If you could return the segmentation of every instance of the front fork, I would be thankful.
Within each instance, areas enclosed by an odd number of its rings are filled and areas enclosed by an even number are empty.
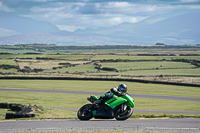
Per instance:
[[[120,113],[121,111],[121,113],[119,114],[124,115],[127,113],[127,105],[126,104],[122,104],[121,107]]]

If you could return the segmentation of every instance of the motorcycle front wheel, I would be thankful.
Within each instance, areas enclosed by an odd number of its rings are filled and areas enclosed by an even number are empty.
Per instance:
[[[132,107],[128,106],[127,107],[125,111],[124,109],[123,111],[122,106],[120,106],[115,110],[114,115],[116,120],[126,120],[127,119],[132,115],[133,111]]]
[[[93,117],[91,109],[92,109],[92,105],[91,104],[87,104],[83,106],[78,110],[77,115],[78,119],[83,120],[88,120],[92,118]]]

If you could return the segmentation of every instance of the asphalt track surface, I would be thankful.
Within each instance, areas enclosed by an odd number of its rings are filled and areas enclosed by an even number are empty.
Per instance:
[[[123,121],[116,121],[115,119],[109,120],[99,120],[94,119],[87,121],[82,121],[74,119],[48,120],[28,120],[30,121],[25,120],[21,121],[0,121],[0,132],[11,132],[32,131],[38,132],[45,131],[136,131],[134,132],[143,131],[147,131],[152,132],[156,131],[165,132],[200,132],[200,119],[190,118],[173,118],[175,119],[168,118],[164,118],[162,119],[130,119]]]
[[[100,95],[104,93],[105,92],[97,92],[81,91],[74,91],[58,90],[50,90],[34,89],[21,89],[5,88],[0,88],[0,91],[9,91],[26,92],[36,92],[53,93],[58,93],[75,94],[81,94],[96,95]],[[171,96],[155,95],[139,94],[129,94],[133,97],[149,98],[160,99],[174,100],[191,101],[200,102],[200,98],[188,97]],[[188,114],[200,114],[200,111],[171,111],[149,110],[134,110],[134,112],[142,112],[159,113],[171,113]],[[69,109],[78,110],[78,108],[63,108],[53,107],[56,109]]]

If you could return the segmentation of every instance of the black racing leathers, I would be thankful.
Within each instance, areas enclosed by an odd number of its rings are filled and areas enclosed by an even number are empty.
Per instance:
[[[113,95],[115,95],[119,97],[126,95],[126,93],[122,92],[119,91],[118,88],[114,87],[115,88],[111,88],[109,92],[108,92],[103,95],[101,95],[100,99],[105,100],[107,100],[113,97]]]
[[[112,93],[115,95],[117,95],[119,97],[126,95],[126,93],[119,91],[118,88],[114,87],[115,88],[111,88],[110,91]]]

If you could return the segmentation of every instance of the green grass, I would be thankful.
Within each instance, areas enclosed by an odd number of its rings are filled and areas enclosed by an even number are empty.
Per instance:
[[[4,60],[0,60],[0,65],[6,65],[17,66],[16,62],[14,60],[10,59],[2,59]],[[13,68],[9,69],[6,69],[0,68],[0,72],[5,73],[17,73],[18,69]]]
[[[4,65],[2,64],[7,65],[12,65],[16,66],[16,65],[15,61],[11,60],[0,60],[0,65]]]
[[[34,105],[42,106],[48,108],[58,107],[67,108],[78,108],[82,105],[87,103],[87,96],[91,96],[89,95],[79,94],[75,94],[51,93],[32,92],[17,92],[1,91],[1,102],[4,103],[4,102],[11,103],[19,103],[27,105],[29,104]]]
[[[157,75],[176,75],[184,77],[191,76],[191,75],[198,76],[200,75],[200,72],[198,68],[196,69],[193,68],[197,67],[189,63],[178,62],[164,61],[148,61],[149,60],[158,60],[167,59],[169,60],[179,58],[190,59],[194,59],[199,60],[200,56],[144,56],[138,56],[118,55],[97,55],[92,58],[92,60],[105,59],[119,59],[142,60],[146,60],[146,61],[138,62],[117,62],[99,63],[104,67],[115,68],[119,70],[119,72],[98,71],[98,69],[95,69],[93,63],[84,65],[67,68],[45,71],[39,72],[39,74],[58,73],[72,73],[90,75],[127,75],[136,76]],[[0,59],[1,57],[0,64],[5,64],[16,65],[16,63],[11,59],[7,60],[3,58],[33,58],[34,59],[38,57],[43,58],[41,57],[56,59],[60,61],[60,59],[73,60],[86,60],[92,57],[92,55],[73,55],[69,54],[61,55],[53,55],[37,54],[39,55],[31,54],[18,54],[14,55],[10,54],[0,54]],[[26,60],[24,63],[22,59],[19,63],[20,68],[22,68],[25,66],[23,65],[28,66],[32,68],[32,69],[36,68],[51,69],[54,67],[59,67],[58,62],[57,65],[55,60],[50,60],[46,61],[42,60],[36,61]],[[13,69],[7,70],[0,69],[0,72],[6,73],[10,73],[9,72],[18,74],[16,68],[14,71]],[[49,63],[49,62],[53,62],[54,63]],[[149,70],[144,70],[147,69]]]
[[[182,59],[195,60],[200,60],[200,56],[174,56],[176,57],[172,57],[172,59]]]
[[[26,92],[15,92],[1,91],[1,103],[7,102],[8,103],[19,103],[23,105],[31,105],[42,106],[44,109],[44,111],[37,113],[36,119],[37,118],[41,119],[42,118],[46,119],[55,118],[60,118],[64,119],[71,118],[76,118],[76,111],[74,110],[59,110],[53,109],[54,107],[73,108],[80,108],[83,104],[87,103],[87,100],[86,99],[88,95],[71,94],[53,93],[48,93],[30,92],[32,93]],[[1,114],[0,119],[4,119],[5,117],[5,109],[0,109]]]
[[[161,62],[127,62],[107,63],[100,63],[102,66],[103,67],[115,68],[119,70],[119,72],[114,72],[104,71],[96,69],[93,67],[96,67],[92,64],[83,65],[74,67],[58,69],[45,72],[47,73],[52,72],[56,72],[65,73],[66,71],[70,73],[78,73],[80,72],[89,75],[129,75],[136,76],[155,75],[200,75],[200,72],[198,68],[194,69],[193,69],[195,66],[188,63],[174,62],[170,62],[162,61],[164,62],[159,61]],[[145,69],[149,69],[150,70],[145,70]]]
[[[62,90],[81,91],[103,92],[102,93],[109,91],[112,87],[117,87],[120,82],[118,81],[99,81],[79,80],[0,80],[0,87],[3,88],[15,88],[36,89],[57,90]],[[128,93],[133,94],[143,94],[160,95],[173,96],[194,97],[200,98],[200,89],[197,87],[180,86],[168,85],[156,84],[144,83],[126,82],[122,82],[125,83],[128,87]]]
[[[60,59],[75,60],[88,59],[93,56],[91,55],[71,55],[67,54],[63,55],[58,55],[60,54],[56,55],[57,54],[53,55],[39,54],[0,54],[0,59],[4,59],[7,58],[11,59],[20,58],[29,58],[36,59],[37,57],[44,58]]]
[[[1,54],[0,57],[2,59],[9,58],[10,59],[23,58],[31,58],[35,59],[37,57],[42,57],[44,56],[39,54],[37,55],[33,55],[29,54],[25,55],[21,54]]]
[[[24,105],[35,105],[44,107],[44,112],[41,112],[37,114],[36,118],[40,118],[38,119],[45,118],[77,118],[76,114],[77,110],[57,110],[51,109],[56,107],[59,108],[79,108],[83,105],[89,103],[86,99],[89,95],[83,94],[73,94],[53,93],[29,92],[17,92],[1,91],[1,102],[4,103],[4,102],[11,103],[20,103]],[[180,111],[200,111],[200,102],[185,101],[171,100],[154,99],[148,98],[134,98],[135,100],[135,110],[159,110]],[[4,116],[5,110],[1,108],[0,112],[1,112],[0,119],[4,119],[5,115]],[[132,114],[135,115],[139,115],[136,113]]]
[[[92,60],[101,60],[106,59],[106,60],[111,59],[115,60],[120,59],[137,60],[157,60],[168,59],[168,60],[172,58],[170,57],[176,57],[174,56],[135,56],[121,55],[97,55],[93,57]]]
[[[83,105],[89,103],[86,98],[90,96],[91,95],[83,94],[70,94],[64,93],[66,94],[60,93],[51,93],[31,92],[26,92],[20,93],[22,92],[17,92],[1,91],[1,102],[4,103],[4,102],[11,103],[19,103],[27,105],[28,104],[42,106],[48,108],[58,107],[61,108],[79,108]],[[136,105],[134,109],[139,110],[160,110],[179,111],[200,111],[200,102],[185,101],[175,100],[156,99],[148,98],[140,98],[136,97],[134,98],[135,102],[135,106]]]
[[[135,60],[161,60],[166,59],[164,60],[179,59],[189,59],[196,60],[200,60],[200,56],[135,56],[129,55],[131,56],[125,55],[97,55],[93,57],[92,60],[100,60],[107,59],[105,60],[111,59],[115,60],[120,59]]]
[[[191,75],[195,76],[199,76],[200,74],[200,69],[198,68],[194,69],[166,69],[150,70],[133,70],[118,72],[107,72],[103,71],[103,72],[101,71],[97,73],[89,73],[86,75],[121,75],[138,76],[147,76],[162,75],[177,76],[181,77],[186,76],[191,76]]]
[[[176,62],[159,61],[155,62],[156,61],[148,62],[125,62],[127,63],[123,62],[109,63],[99,63],[103,66],[101,67],[106,67],[115,68],[119,70],[123,70],[136,69],[155,69],[157,68],[162,69],[175,68],[179,69],[177,68],[188,68],[195,67],[195,66],[188,63]]]
[[[5,73],[18,73],[18,69],[16,69],[12,68],[7,70],[5,69],[0,68],[0,72]]]
[[[92,57],[92,55],[91,55],[46,55],[47,58],[62,59],[66,59],[73,60],[88,59]]]
[[[73,67],[59,69],[48,71],[46,72],[58,72],[58,71],[62,73],[65,73],[66,71],[70,73],[76,73],[81,72],[85,73],[90,72],[97,72],[98,70],[93,68],[95,67],[91,64],[87,64],[85,65],[84,65]]]
[[[162,60],[164,59],[168,60],[175,59],[185,59],[200,60],[200,57],[198,56],[139,56],[117,55],[97,55],[93,57],[92,60],[101,60],[106,59],[106,60],[110,59],[117,60],[115,59],[120,59],[125,60],[123,59],[132,60]],[[92,57],[92,55],[79,55],[63,54],[59,55],[59,54],[26,54],[0,54],[0,59],[11,58],[9,59],[22,58],[30,58],[43,57],[57,59],[88,59]],[[25,53],[25,51],[23,52],[19,51],[19,53]],[[36,52],[34,51],[26,51],[29,52]],[[7,51],[8,53],[10,52],[8,51]]]
[[[173,111],[200,111],[200,102],[185,101],[175,100],[158,99],[146,98],[140,98],[136,97],[134,98],[135,102],[135,109],[138,110],[157,110],[168,111],[166,110]]]

